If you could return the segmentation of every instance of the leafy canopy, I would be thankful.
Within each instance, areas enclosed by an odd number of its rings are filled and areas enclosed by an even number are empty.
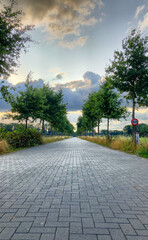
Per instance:
[[[14,10],[15,2],[14,0],[11,0],[9,6],[4,6],[0,13],[0,77],[2,76],[6,77],[13,73],[15,68],[18,64],[17,63],[20,56],[21,50],[24,50],[26,53],[26,43],[28,42],[32,42],[31,37],[26,33],[34,28],[33,27],[32,25],[26,25],[24,26],[21,21],[22,15],[23,15],[22,11],[16,11]]]
[[[130,35],[125,38],[122,43],[122,45],[123,51],[115,51],[114,54],[114,59],[115,60],[111,61],[111,65],[106,69],[107,76],[109,77],[109,80],[113,86],[114,87],[118,89],[121,93],[126,92],[126,98],[128,99],[132,99],[134,102],[134,106],[136,103],[140,106],[148,106],[148,57],[147,53],[148,53],[147,37],[142,37],[140,33],[135,30],[137,29],[133,29],[130,34]]]

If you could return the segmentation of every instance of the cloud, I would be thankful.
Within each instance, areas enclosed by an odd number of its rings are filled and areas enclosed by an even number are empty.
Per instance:
[[[144,31],[147,27],[148,29],[148,12],[144,15],[143,20],[144,21],[139,21],[138,25],[141,31]]]
[[[65,73],[58,73],[54,79],[52,80],[59,80],[63,79],[63,77],[67,74]]]
[[[60,41],[59,44],[64,47],[71,49],[75,48],[77,46],[84,46],[86,42],[88,37],[86,36],[82,36],[84,37],[77,38],[76,40],[70,41]]]
[[[57,92],[59,89],[63,89],[64,101],[68,103],[67,107],[68,109],[68,111],[76,111],[81,110],[84,103],[84,100],[86,100],[90,92],[91,93],[93,91],[98,91],[100,83],[100,79],[102,78],[98,74],[88,71],[83,75],[83,80],[71,81],[67,83],[61,84],[54,84],[54,88]]]
[[[84,103],[84,101],[88,96],[89,93],[93,91],[97,91],[99,88],[99,83],[101,78],[98,74],[88,71],[83,75],[83,80],[72,81],[62,84],[53,84],[52,88],[56,91],[60,90],[61,89],[63,90],[64,102],[68,103],[67,110],[70,111],[74,111],[81,110]],[[3,99],[0,104],[0,111],[7,111],[11,109],[10,105],[8,105]],[[41,79],[33,81],[32,82],[33,86],[39,88],[43,87],[44,81]],[[24,91],[25,89],[25,82],[22,82],[15,85],[16,91]],[[66,73],[57,73],[56,78],[56,80],[61,79],[65,76]],[[10,87],[14,86],[7,81],[4,83],[11,86]]]
[[[88,37],[82,35],[82,29],[87,26],[92,26],[98,22],[98,21],[102,21],[103,14],[101,13],[101,9],[104,5],[103,1],[101,0],[60,0],[18,0],[18,7],[24,11],[25,15],[23,18],[24,23],[34,24],[34,25],[39,27],[42,26],[48,31],[50,35],[50,39],[58,40],[61,46],[71,48],[78,46],[83,46],[86,42]],[[98,13],[100,9],[100,12],[97,17],[97,18],[92,16],[93,12],[98,7]],[[67,39],[70,35],[72,38],[69,42]]]
[[[136,18],[138,18],[141,12],[144,10],[145,6],[146,5],[141,5],[143,6],[138,6],[136,10],[135,17]]]
[[[97,74],[89,71],[87,71],[83,76],[84,80],[88,79],[91,80],[92,85],[97,84],[99,83],[97,82],[101,79],[100,75]]]

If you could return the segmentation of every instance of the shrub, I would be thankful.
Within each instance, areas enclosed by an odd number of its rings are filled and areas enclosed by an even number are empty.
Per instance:
[[[10,148],[9,150],[9,146],[6,140],[1,140],[0,143],[0,154],[6,153],[9,152]]]
[[[21,148],[33,146],[40,144],[41,144],[41,135],[36,129],[30,128],[26,129],[23,127],[22,127],[18,129],[13,131],[14,132],[8,132],[6,138],[9,144],[14,148]]]

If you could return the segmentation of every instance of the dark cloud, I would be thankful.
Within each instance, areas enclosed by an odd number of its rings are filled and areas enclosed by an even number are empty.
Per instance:
[[[99,80],[101,79],[100,75],[97,74],[89,71],[87,71],[83,76],[84,80],[88,79],[91,80],[92,85],[97,84],[98,84]]]
[[[24,22],[31,23],[37,26],[44,26],[47,31],[49,32],[50,38],[58,40],[60,45],[65,47],[72,48],[76,46],[83,46],[85,43],[88,37],[82,35],[82,29],[86,26],[93,26],[97,22],[100,17],[96,18],[92,16],[92,13],[95,8],[101,9],[103,5],[103,1],[101,0],[62,0],[18,0],[18,7],[24,11],[25,15],[23,19]],[[66,39],[70,36],[74,37],[71,40]],[[9,0],[5,0],[5,4],[9,2]],[[100,14],[101,17],[101,11]]]
[[[89,93],[93,91],[97,91],[99,88],[99,81],[101,78],[99,75],[88,71],[83,76],[84,79],[83,80],[73,81],[63,84],[54,84],[53,89],[55,89],[55,91],[59,91],[57,90],[61,89],[63,90],[64,99],[65,103],[68,103],[67,107],[68,109],[68,111],[72,111],[81,110],[85,100],[87,99]],[[10,110],[10,105],[9,105],[2,100],[0,106],[0,111],[5,111]],[[32,83],[34,87],[41,88],[45,82],[41,79],[37,80],[32,82]],[[16,91],[24,91],[25,89],[25,82],[22,82],[15,85]],[[60,80],[63,76],[64,73],[61,73],[56,75],[56,78]],[[5,81],[5,84],[9,85],[11,87],[13,86],[7,81]]]
[[[57,74],[55,78],[52,80],[59,80],[63,79],[63,78],[65,74],[66,73],[60,73],[58,74]]]

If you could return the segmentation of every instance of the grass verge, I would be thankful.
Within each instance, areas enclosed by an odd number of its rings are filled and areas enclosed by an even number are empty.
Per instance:
[[[7,141],[5,140],[0,140],[0,155],[7,153],[11,153],[16,151],[28,148],[30,147],[15,148],[9,145]],[[53,142],[59,141],[70,138],[66,136],[54,136],[52,137],[42,137],[42,144],[52,143]],[[37,146],[40,144],[37,144],[33,146]]]
[[[135,148],[135,147],[132,141],[132,138],[128,137],[113,137],[113,138],[109,140],[105,137],[99,137],[97,136],[91,137],[87,136],[89,137],[79,137],[82,139],[98,144],[103,146],[108,147],[112,149],[121,151],[132,154],[135,154],[142,157],[147,158],[148,158],[148,138],[140,138],[140,144]]]
[[[53,142],[59,141],[70,138],[66,136],[54,136],[52,137],[42,137],[42,144],[52,143]]]

